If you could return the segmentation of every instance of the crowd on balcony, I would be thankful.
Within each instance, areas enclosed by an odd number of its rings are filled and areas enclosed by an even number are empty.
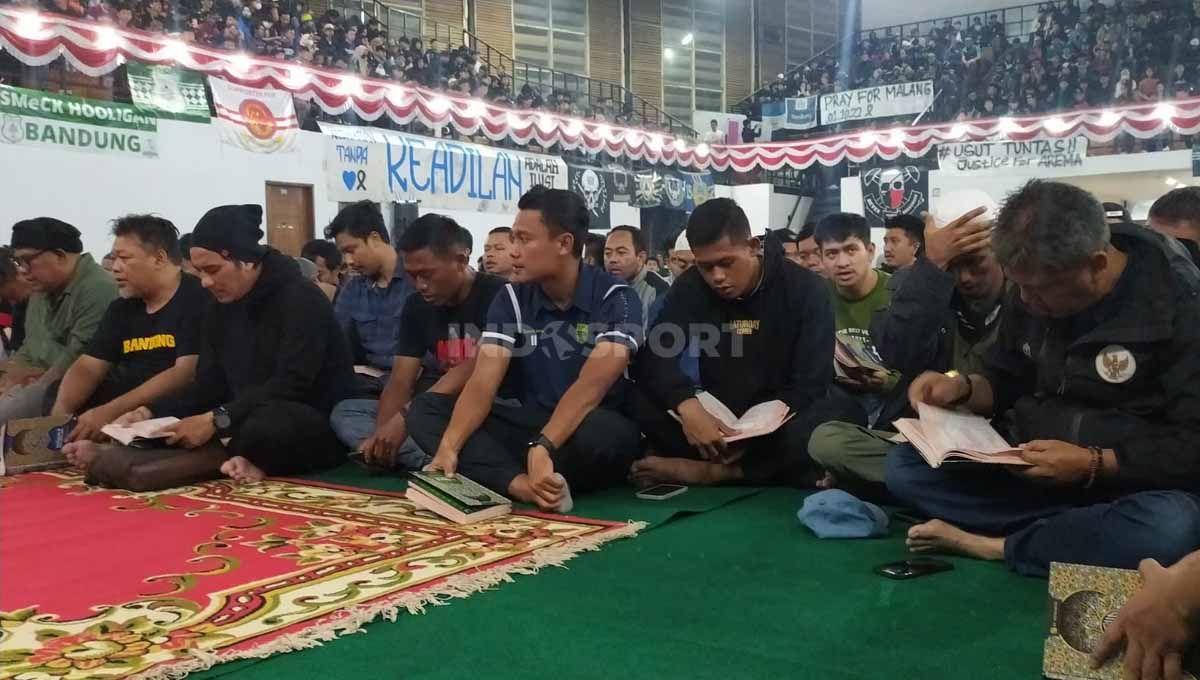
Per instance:
[[[391,35],[379,20],[369,16],[365,22],[356,14],[344,16],[333,8],[319,15],[303,0],[0,0],[0,4],[26,5],[50,13],[110,23],[116,26],[151,32],[178,34],[183,42],[336,70],[355,72],[362,76],[411,84],[486,101],[509,108],[553,111],[559,114],[650,129],[662,129],[657,122],[635,114],[632,107],[611,98],[585,99],[565,90],[538,87],[537,83],[515,83],[512,74],[500,72],[465,45],[453,46],[419,36]],[[324,117],[315,110],[313,116]]]
[[[1031,115],[1085,108],[1141,103],[1191,96],[1200,86],[1200,20],[1191,0],[1096,0],[1082,10],[1077,0],[1065,0],[1041,5],[1031,33],[1020,36],[1010,35],[998,12],[970,19],[947,19],[927,32],[870,31],[861,35],[849,65],[839,62],[836,48],[787,74],[780,74],[758,96],[762,101],[896,83],[932,80],[937,98],[925,122]]]

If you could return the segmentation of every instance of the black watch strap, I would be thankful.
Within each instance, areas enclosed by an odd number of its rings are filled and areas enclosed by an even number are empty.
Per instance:
[[[558,450],[552,441],[543,434],[539,434],[539,436],[528,444],[529,448],[533,448],[535,446],[540,446],[546,449],[549,454],[554,455]]]

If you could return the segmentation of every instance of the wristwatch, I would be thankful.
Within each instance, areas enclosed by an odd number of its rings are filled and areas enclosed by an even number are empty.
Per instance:
[[[538,438],[532,441],[528,442],[527,447],[531,449],[536,446],[540,446],[546,449],[549,454],[553,455],[557,453],[557,448],[552,441],[543,434],[539,434]]]
[[[967,390],[966,394],[956,399],[947,405],[953,409],[968,402],[973,394],[974,385],[968,374],[963,374],[956,370],[950,370],[944,374],[953,379],[963,378],[966,382]]]
[[[228,435],[228,432],[232,425],[230,414],[224,406],[220,406],[212,411],[213,417],[213,423],[218,435],[223,437]]]

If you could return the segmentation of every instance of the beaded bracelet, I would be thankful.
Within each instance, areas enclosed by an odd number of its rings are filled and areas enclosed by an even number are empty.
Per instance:
[[[1093,446],[1087,448],[1092,455],[1089,467],[1089,471],[1087,480],[1083,488],[1088,489],[1092,488],[1095,483],[1102,464],[1103,457],[1102,448]]]

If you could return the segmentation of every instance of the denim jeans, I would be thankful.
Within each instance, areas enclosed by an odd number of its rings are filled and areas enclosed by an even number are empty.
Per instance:
[[[352,450],[357,450],[362,443],[375,433],[378,411],[378,401],[367,399],[348,399],[340,402],[336,405],[330,417],[330,424],[339,440]],[[412,471],[422,469],[431,459],[409,435],[402,444],[395,458],[397,469]]]

